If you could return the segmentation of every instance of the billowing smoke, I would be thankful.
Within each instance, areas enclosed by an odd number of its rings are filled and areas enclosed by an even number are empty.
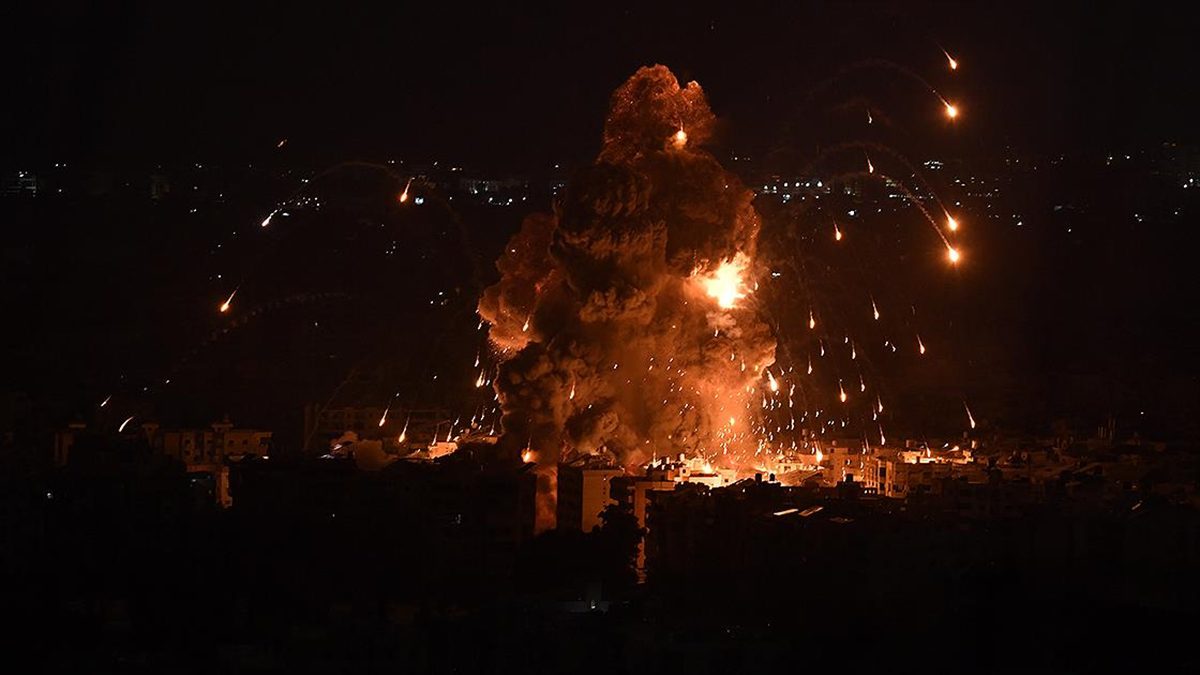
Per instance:
[[[502,408],[503,443],[516,452],[531,447],[539,464],[552,469],[563,453],[609,453],[626,466],[685,451],[729,466],[750,458],[757,449],[756,414],[765,367],[774,361],[775,339],[755,308],[757,215],[751,204],[753,195],[704,148],[716,121],[695,81],[682,88],[667,67],[643,67],[614,93],[597,162],[574,175],[551,215],[529,216],[497,264],[502,280],[486,290],[478,306],[501,362],[495,385]]]

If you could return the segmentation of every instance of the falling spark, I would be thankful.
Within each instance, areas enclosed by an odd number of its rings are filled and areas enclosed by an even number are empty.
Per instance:
[[[779,388],[778,382],[770,371],[768,369],[767,373],[769,382],[769,386],[772,392],[778,392]]]
[[[877,396],[877,413],[882,413],[884,409],[883,405],[879,396]]]
[[[808,360],[807,374],[811,375],[813,372],[813,368],[811,359],[811,355]]]
[[[277,145],[277,149],[282,147],[288,142],[288,138],[284,138],[278,142]]]
[[[232,300],[238,291],[239,290],[235,288],[228,297],[219,307],[219,313],[226,313],[230,309]]]
[[[963,404],[966,411],[968,417],[969,423],[971,429],[976,429],[976,422],[967,403],[964,400]]]
[[[958,111],[957,107],[949,102],[944,101],[946,116],[951,119],[955,119],[958,115]]]
[[[526,319],[522,328],[522,332],[526,332],[529,330],[532,313]]]
[[[873,174],[875,171],[875,169],[868,155],[867,154],[866,159],[868,173]]]
[[[958,66],[957,60],[952,57],[945,49],[941,49],[947,60],[949,68],[953,71],[957,70]]]
[[[958,223],[956,219],[948,213],[946,215],[947,224],[947,228],[952,232],[957,231],[958,227]]]
[[[865,382],[861,374],[860,375],[860,392],[865,392],[866,389]]]
[[[957,249],[952,246],[947,246],[947,255],[949,260],[952,264],[956,264],[960,261],[961,257],[960,253]]]
[[[406,439],[406,435],[408,426],[411,419],[411,414],[407,419],[398,438],[398,443],[404,443]]]
[[[261,227],[265,228],[269,225],[273,217],[278,211],[271,211],[268,215],[261,223]]]
[[[474,363],[474,367],[478,367],[481,361],[480,353],[478,352]]]
[[[573,377],[571,387],[569,394],[569,400],[574,400],[576,393],[576,383]]]
[[[108,395],[100,404],[99,407],[103,408],[104,407],[108,404],[112,397],[112,395]]]
[[[848,398],[841,381],[839,378],[839,398],[842,403],[846,402]]]
[[[409,190],[413,179],[409,178],[402,192],[398,197],[398,201],[401,203],[407,202],[409,198]]]
[[[811,310],[810,311],[810,316],[808,325],[809,325],[810,330],[815,329],[816,323],[815,318]]]
[[[926,348],[918,333],[917,337],[916,335],[920,354],[923,355],[926,353]]]
[[[485,381],[485,375],[483,371],[481,371],[475,383],[475,388],[480,388],[484,385]]]
[[[878,309],[875,301],[872,296],[871,302],[874,320],[878,321],[881,315]]]
[[[118,429],[118,433],[122,433],[124,429],[134,418],[134,416],[130,416],[124,420],[121,424]]]
[[[387,406],[383,412],[378,422],[378,427],[383,427],[386,422],[387,416],[390,406]]]
[[[869,109],[869,107],[866,111],[867,117],[867,124],[869,125],[873,124],[873,118]]]
[[[684,129],[681,126],[672,138],[674,144],[676,148],[682,148],[687,144],[688,136]]]
[[[535,462],[535,453],[531,449],[527,448],[522,454],[522,462],[527,464]]]
[[[835,241],[840,241],[843,239],[843,235],[836,223],[834,223],[834,233]]]

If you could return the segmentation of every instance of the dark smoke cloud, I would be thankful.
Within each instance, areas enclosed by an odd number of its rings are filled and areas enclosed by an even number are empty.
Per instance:
[[[744,457],[756,445],[751,404],[764,367],[774,360],[775,340],[754,307],[755,249],[760,220],[750,203],[754,195],[702,148],[715,122],[699,84],[681,87],[667,67],[643,67],[613,94],[599,159],[573,177],[552,215],[529,217],[497,264],[503,278],[482,296],[479,307],[501,361],[496,385],[503,412],[503,443],[515,451],[530,446],[543,466],[554,467],[562,452],[596,453],[607,450],[626,465],[648,460],[652,454],[702,453],[715,459]],[[736,260],[742,266],[746,297],[731,308],[722,308],[697,280]]]

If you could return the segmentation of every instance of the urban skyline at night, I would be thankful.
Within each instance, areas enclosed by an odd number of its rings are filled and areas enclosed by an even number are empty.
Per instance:
[[[894,3],[631,4],[523,6],[96,3],[74,0],[5,9],[11,98],[0,156],[0,221],[4,222],[0,408],[0,574],[18,622],[11,663],[49,672],[637,672],[866,671],[1091,672],[1195,664],[1186,636],[1197,615],[1200,439],[1191,225],[1200,211],[1200,139],[1190,118],[1198,96],[1184,73],[1197,54],[1184,23],[1165,5]]]

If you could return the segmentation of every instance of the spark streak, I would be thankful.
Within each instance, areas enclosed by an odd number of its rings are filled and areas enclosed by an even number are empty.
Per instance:
[[[219,307],[219,313],[227,313],[231,307],[232,301],[239,289],[235,288],[228,297]]]

